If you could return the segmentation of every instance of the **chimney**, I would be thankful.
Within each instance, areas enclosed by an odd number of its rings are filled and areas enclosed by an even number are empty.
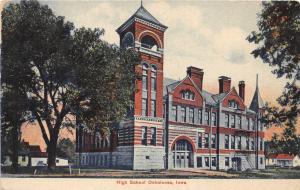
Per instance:
[[[239,81],[239,86],[238,84],[239,88],[239,96],[243,99],[241,100],[245,101],[245,82],[243,81]]]
[[[204,74],[203,70],[195,67],[190,66],[190,67],[187,68],[187,74],[194,82],[200,90],[201,91],[202,91],[203,81],[203,74]]]
[[[231,78],[224,76],[220,76],[219,79],[219,93],[224,93],[222,92],[228,93],[230,91],[231,87]]]

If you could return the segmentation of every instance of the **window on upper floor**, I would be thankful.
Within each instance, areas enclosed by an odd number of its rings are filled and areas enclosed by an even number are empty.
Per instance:
[[[225,114],[225,127],[229,127],[229,114]]]
[[[147,64],[143,64],[142,71],[142,89],[144,90],[148,90],[148,73],[147,75],[148,70],[148,66]]]
[[[261,138],[259,138],[260,142],[260,150],[263,150],[263,139]]]
[[[246,120],[247,130],[250,130],[250,122],[248,117]]]
[[[151,100],[151,115],[152,117],[156,117],[156,101],[155,100]]]
[[[254,150],[255,147],[254,143],[254,139],[251,139],[251,150]]]
[[[198,132],[198,148],[202,148],[202,133]]]
[[[185,107],[181,107],[181,122],[186,122],[186,108]]]
[[[207,133],[205,133],[204,140],[204,148],[208,148],[209,146],[209,134]]]
[[[211,136],[211,148],[215,149],[216,147],[216,136],[217,135],[213,134]]]
[[[198,111],[198,119],[197,123],[200,124],[202,124],[202,111],[200,108]]]
[[[241,136],[237,136],[236,139],[237,137],[237,149],[241,150]]]
[[[225,143],[224,141],[225,144],[224,145],[225,149],[229,149],[229,135],[225,135]]]
[[[234,100],[230,100],[229,103],[229,107],[232,108],[238,109],[239,107],[238,103]]]
[[[195,98],[195,94],[189,90],[183,90],[182,92],[181,90],[181,95],[182,99],[189,100],[194,100]]]
[[[235,115],[231,115],[231,128],[235,128]]]
[[[235,136],[231,136],[231,149],[235,149]]]
[[[240,130],[242,127],[242,123],[241,116],[237,116],[237,126]]]
[[[205,111],[205,124],[208,125],[209,125],[209,112],[207,111]]]
[[[194,108],[189,108],[189,123],[194,123]]]
[[[152,51],[156,51],[158,50],[158,46],[157,42],[153,37],[149,35],[146,35],[142,37],[141,42],[141,46],[144,48],[151,49]]]
[[[142,101],[142,114],[143,116],[147,116],[148,114],[148,100],[143,98]]]
[[[214,112],[212,112],[212,124],[213,126],[217,126],[216,115],[216,113]]]
[[[246,150],[249,150],[250,148],[250,140],[248,136],[246,139]]]
[[[249,120],[251,121],[251,127],[254,132],[255,130],[255,123],[254,119]]]
[[[155,66],[153,64],[151,67],[151,90],[152,92],[156,92],[157,86],[157,79],[156,81],[157,75],[157,70]]]
[[[177,106],[172,106],[172,119],[173,121],[177,121]]]

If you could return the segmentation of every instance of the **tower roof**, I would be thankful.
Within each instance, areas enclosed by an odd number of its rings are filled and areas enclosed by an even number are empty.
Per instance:
[[[256,112],[260,109],[264,107],[264,104],[259,91],[258,84],[258,76],[257,74],[256,81],[256,89],[250,105],[250,109]]]
[[[132,22],[130,21],[134,18],[136,18],[152,23],[150,24],[154,24],[164,29],[164,30],[168,28],[167,27],[161,23],[145,9],[142,3],[141,4],[141,5],[133,15],[124,23],[117,29],[117,32],[119,32],[123,29],[122,28],[128,24],[126,23]]]

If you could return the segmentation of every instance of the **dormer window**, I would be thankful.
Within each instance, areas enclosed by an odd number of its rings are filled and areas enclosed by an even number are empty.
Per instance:
[[[195,94],[189,90],[185,90],[181,92],[181,95],[182,99],[190,100],[194,100],[195,98]]]
[[[238,103],[234,100],[230,100],[229,103],[229,107],[232,108],[238,109],[239,107]]]

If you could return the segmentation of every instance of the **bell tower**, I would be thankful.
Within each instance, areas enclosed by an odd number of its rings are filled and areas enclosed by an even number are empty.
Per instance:
[[[140,54],[141,63],[135,67],[135,71],[139,77],[135,81],[136,89],[134,96],[134,107],[132,123],[132,140],[129,144],[133,146],[134,152],[134,156],[133,169],[147,169],[147,167],[156,168],[163,168],[163,158],[164,154],[163,141],[163,76],[164,40],[164,33],[167,28],[166,26],[162,24],[147,11],[142,4],[135,13],[124,23],[116,30],[120,37],[120,48],[132,48]],[[153,163],[157,164],[154,167]]]

